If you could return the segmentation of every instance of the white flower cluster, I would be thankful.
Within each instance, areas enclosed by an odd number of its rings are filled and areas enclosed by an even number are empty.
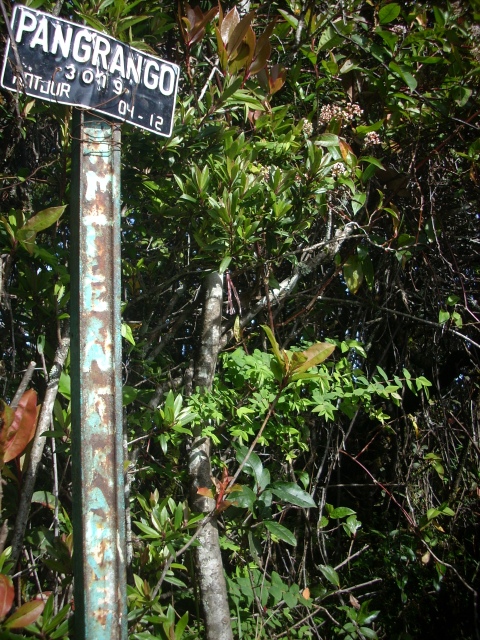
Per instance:
[[[305,119],[304,119],[302,127],[303,133],[307,136],[311,136],[313,132],[313,127],[312,123]]]
[[[337,105],[324,105],[321,110],[320,115],[320,121],[325,123],[329,122],[333,119],[341,119],[350,121],[357,117],[360,117],[363,113],[363,111],[357,103],[351,103],[344,107],[341,107]]]
[[[334,164],[333,164],[331,173],[332,177],[336,178],[341,175],[345,174],[347,171],[347,169],[343,163],[339,162],[338,162]]]
[[[389,30],[397,35],[402,36],[404,36],[405,35],[407,31],[407,27],[404,25],[400,25],[399,24],[392,26]]]
[[[369,146],[372,145],[376,145],[381,144],[381,140],[379,136],[376,132],[368,132],[365,136],[364,141],[365,145]]]

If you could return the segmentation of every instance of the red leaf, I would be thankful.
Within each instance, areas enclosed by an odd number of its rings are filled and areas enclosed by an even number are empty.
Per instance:
[[[229,41],[230,35],[232,34],[235,28],[240,22],[240,17],[236,8],[234,7],[224,16],[220,23],[220,30],[221,38],[226,46]]]
[[[45,605],[44,601],[34,600],[24,604],[4,622],[4,626],[9,629],[19,629],[34,623],[39,617],[43,611]]]
[[[229,38],[225,43],[227,46],[227,51],[229,55],[233,54],[240,46],[249,29],[251,22],[253,18],[253,14],[252,12],[245,15],[238,23],[233,30],[229,32]],[[255,48],[256,40],[252,29],[253,37],[255,41],[253,44],[253,49]],[[252,55],[253,57],[253,50]]]
[[[13,585],[11,580],[8,576],[4,574],[0,574],[0,620],[4,620],[3,619],[12,607],[14,596],[14,590]]]
[[[10,425],[6,423],[3,427],[0,433],[0,452],[5,463],[15,458],[23,452],[28,444],[32,439],[35,433],[36,426],[39,408],[37,405],[37,393],[33,390],[27,390],[23,395],[19,402]]]
[[[274,95],[273,94],[280,90],[284,83],[286,78],[286,70],[278,64],[276,64],[271,68],[269,82],[270,90],[270,94]]]

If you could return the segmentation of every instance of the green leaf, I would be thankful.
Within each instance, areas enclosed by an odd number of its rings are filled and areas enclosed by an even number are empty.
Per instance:
[[[186,627],[188,623],[189,614],[187,611],[180,619],[177,623],[175,627],[175,640],[181,640],[182,637]]]
[[[319,567],[322,573],[325,577],[330,582],[335,586],[339,588],[340,586],[340,582],[339,577],[336,571],[331,567],[327,565],[320,565]]]
[[[230,256],[226,256],[221,262],[220,266],[218,271],[220,275],[223,275],[228,268],[229,265],[232,259],[232,257]]]
[[[304,508],[311,508],[316,506],[315,502],[308,493],[299,487],[296,483],[280,482],[276,482],[269,486],[273,494],[283,501]]]
[[[439,313],[438,322],[441,324],[443,324],[449,321],[450,317],[450,313],[449,312],[444,310],[440,310]]]
[[[317,138],[316,144],[326,147],[334,146],[338,147],[340,143],[338,135],[331,133],[324,133]]]
[[[322,343],[316,343],[300,353],[307,359],[297,365],[298,366],[293,367],[293,356],[292,359],[292,366],[295,373],[302,373],[315,366],[323,362],[332,354],[335,349],[335,345],[324,342]]]
[[[345,507],[340,507],[333,509],[329,515],[330,518],[337,519],[343,518],[347,516],[354,515],[356,515],[356,512],[349,508]]]
[[[343,273],[347,286],[351,293],[356,294],[358,291],[363,281],[363,270],[361,262],[357,254],[353,254],[345,261],[343,269]]]
[[[265,521],[264,524],[268,531],[276,537],[290,545],[296,546],[297,542],[296,538],[289,529],[282,525],[274,521]]]
[[[255,503],[257,499],[256,494],[249,487],[242,485],[241,490],[233,491],[229,494],[227,499],[233,503],[237,508],[247,509],[253,513]]]
[[[399,15],[401,11],[401,7],[396,3],[390,3],[383,6],[379,11],[378,15],[380,24],[386,24],[391,22],[396,19]]]
[[[404,68],[400,66],[394,62],[390,62],[389,67],[393,72],[405,81],[410,90],[414,90],[417,86],[417,82],[413,76]]]
[[[43,490],[38,490],[32,495],[31,502],[40,504],[53,510],[55,508],[56,502],[55,496],[51,493],[47,491]]]
[[[138,390],[133,387],[125,385],[122,390],[123,406],[125,406],[133,402],[136,398],[138,394]]]
[[[121,325],[121,336],[128,342],[134,346],[136,345],[135,339],[134,339],[131,327],[126,323],[122,322]]]
[[[136,521],[138,522],[135,522],[136,525],[147,537],[157,539],[161,537],[161,533],[155,529],[141,522]]]
[[[28,220],[19,231],[27,230],[33,231],[37,233],[53,225],[61,216],[65,210],[67,205],[62,205],[64,206],[52,207],[41,211]]]
[[[283,371],[285,368],[285,363],[280,350],[278,343],[275,338],[273,333],[270,328],[266,325],[260,325],[265,332],[271,344],[274,355],[278,363],[279,363]]]

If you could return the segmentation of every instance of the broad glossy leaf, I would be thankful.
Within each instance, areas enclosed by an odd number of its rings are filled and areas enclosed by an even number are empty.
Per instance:
[[[330,146],[339,146],[339,138],[336,134],[330,133],[325,133],[321,135],[318,138],[316,143],[321,146],[329,147]]]
[[[250,67],[249,72],[252,76],[264,68],[271,54],[271,46],[269,39],[275,26],[275,21],[272,21],[258,39],[256,45],[253,64]]]
[[[252,511],[257,498],[256,494],[249,487],[245,486],[241,486],[240,489],[231,492],[228,497],[229,501],[235,506]]]
[[[321,571],[327,580],[337,587],[340,587],[340,584],[339,577],[336,571],[331,567],[327,565],[320,565],[319,567]]]
[[[61,216],[65,210],[67,205],[62,205],[64,206],[53,207],[42,210],[27,221],[19,231],[28,230],[37,233],[53,225]]]
[[[408,87],[412,90],[416,89],[417,85],[417,82],[410,72],[405,69],[401,67],[396,63],[390,61],[389,67],[394,73],[404,80]]]
[[[379,11],[379,20],[380,24],[386,24],[396,19],[399,15],[401,10],[400,6],[396,3],[390,3],[383,6]]]
[[[343,274],[347,285],[352,294],[356,294],[358,291],[363,281],[363,271],[361,261],[357,255],[353,254],[347,260],[344,265],[343,270]]]
[[[329,515],[330,518],[337,519],[352,515],[355,515],[355,511],[349,508],[345,507],[340,507],[333,509]]]
[[[316,506],[316,505],[310,494],[299,487],[296,483],[280,482],[275,482],[270,487],[270,489],[274,495],[283,501],[304,508],[311,508]]]
[[[13,419],[8,429],[2,429],[0,436],[0,453],[5,463],[15,458],[22,453],[34,436],[37,422],[38,412],[41,406],[37,406],[37,395],[35,391],[30,389],[25,392],[19,402],[14,414]]]
[[[265,521],[264,524],[268,531],[275,536],[281,540],[293,546],[296,546],[297,542],[296,538],[290,530],[284,526],[274,521]]]
[[[295,373],[302,373],[326,360],[331,355],[335,349],[335,345],[328,343],[315,343],[301,353],[305,357],[305,361],[299,364],[294,370]],[[293,357],[292,359],[292,365],[293,363]]]
[[[245,464],[243,468],[244,472],[254,477],[258,485],[261,486],[262,482],[264,478],[264,468],[260,458],[253,450]],[[245,458],[248,452],[248,448],[244,446],[239,446],[237,449],[237,461],[241,464]]]
[[[234,6],[220,21],[220,33],[223,43],[227,46],[230,36],[233,32],[235,28],[240,22],[240,17],[238,11]],[[222,18],[221,13],[220,16]]]
[[[224,41],[226,45],[229,56],[237,50],[248,33],[253,17],[253,11],[244,16],[229,34],[228,40]],[[255,49],[256,39],[252,31],[254,40],[253,45],[253,50]],[[252,52],[253,57],[253,51]]]
[[[208,23],[213,19],[218,12],[218,7],[213,7],[196,22],[190,34],[190,45],[200,41],[205,34],[205,28]],[[199,7],[197,7],[194,9],[199,11],[197,12],[201,15],[201,11]]]
[[[4,626],[9,629],[19,629],[34,623],[39,617],[43,611],[45,604],[42,600],[34,600],[24,604],[4,622]]]
[[[0,621],[4,618],[10,610],[12,606],[14,597],[14,589],[13,584],[9,576],[4,574],[0,574]]]

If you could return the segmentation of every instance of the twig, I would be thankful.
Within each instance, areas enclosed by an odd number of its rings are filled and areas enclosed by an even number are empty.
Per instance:
[[[341,563],[334,567],[335,572],[336,571],[343,566],[348,563],[354,558],[358,556],[362,553],[369,548],[370,545],[364,545],[364,547],[355,553],[351,555],[350,555],[344,560]]]
[[[339,452],[345,455],[355,462],[366,472],[376,485],[386,492],[386,493],[392,500],[400,509],[408,521],[411,526],[416,530],[417,528],[416,524],[412,518],[401,504],[397,500],[393,494],[381,483],[377,481],[370,471],[357,459],[353,456],[344,450],[340,449]]]
[[[36,367],[36,361],[31,361],[28,366],[20,383],[18,387],[14,397],[10,405],[13,410],[17,407],[20,400],[27,388],[33,375],[33,373]]]
[[[174,560],[175,560],[188,550],[188,549],[199,535],[202,530],[215,515],[216,509],[215,509],[208,513],[198,526],[195,532],[185,545],[169,558],[166,562],[163,570],[158,582],[153,591],[151,597],[152,601],[155,598],[159,591],[169,569]]]
[[[276,405],[283,391],[283,387],[281,386],[274,399],[270,405],[266,416],[263,422],[246,455],[243,460],[240,464],[236,472],[229,483],[228,488],[230,488],[234,485],[236,480],[240,474],[252,453],[274,411]]]
[[[22,489],[11,543],[12,549],[11,558],[14,568],[19,559],[29,514],[32,497],[36,478],[46,440],[42,433],[50,428],[53,406],[57,393],[60,376],[70,347],[69,322],[64,326],[64,334],[61,341],[56,350],[54,363],[50,371],[49,379],[35,435],[33,441],[27,470],[24,476]]]
[[[274,639],[281,638],[289,634],[291,629],[296,628],[313,617],[319,612],[321,611],[326,614],[329,619],[340,628],[341,624],[331,615],[329,611],[322,606],[318,605],[313,611],[302,619],[291,626],[289,624],[289,629],[279,634],[273,636]]]

